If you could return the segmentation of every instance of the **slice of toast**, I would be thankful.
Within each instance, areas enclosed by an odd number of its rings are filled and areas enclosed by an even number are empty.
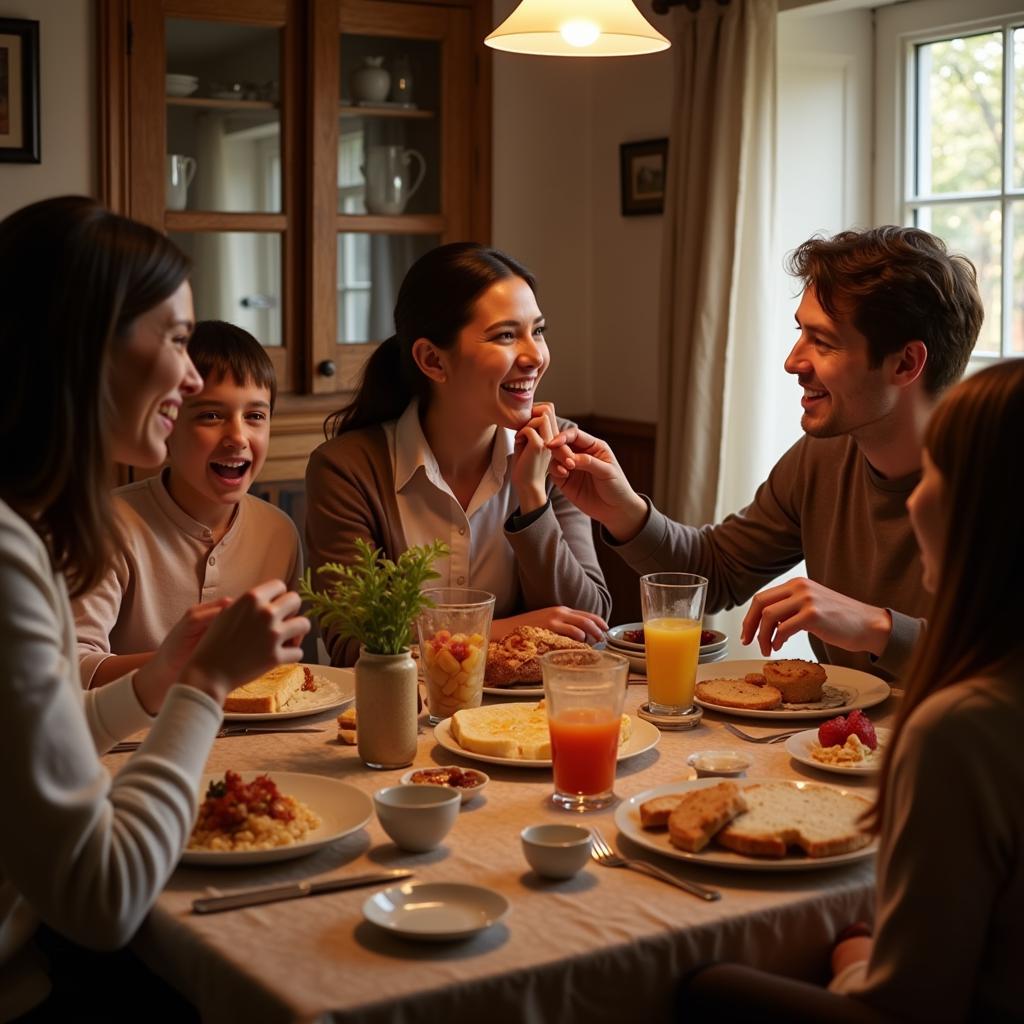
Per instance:
[[[737,678],[723,678],[701,681],[696,686],[696,697],[707,703],[747,710],[771,710],[780,706],[782,702],[782,692],[772,685],[759,685]]]
[[[781,691],[783,701],[787,703],[810,703],[822,700],[822,688],[827,678],[824,668],[819,663],[796,659],[784,659],[765,663],[763,671],[765,683]]]
[[[305,676],[302,666],[294,663],[275,667],[263,675],[231,691],[225,700],[224,711],[231,713],[277,713],[302,688]]]
[[[861,829],[858,818],[871,806],[865,798],[821,785],[796,786],[785,783],[765,783],[747,786],[743,792],[748,808],[718,833],[716,839],[721,845],[746,855],[782,858],[791,846],[797,846],[811,857],[825,857],[854,851],[869,844],[871,836]]]
[[[682,798],[682,794],[675,794],[646,801],[639,806],[642,827],[646,829],[666,827],[670,815]]]
[[[747,805],[742,791],[734,781],[724,781],[715,785],[692,790],[683,795],[668,817],[669,838],[672,844],[685,851],[695,853],[704,848],[716,833],[746,809]]]

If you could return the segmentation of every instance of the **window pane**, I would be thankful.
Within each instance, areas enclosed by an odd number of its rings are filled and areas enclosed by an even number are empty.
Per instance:
[[[920,196],[953,192],[957,193],[1000,189],[1002,180],[1002,72],[1003,52],[1002,35],[999,31],[920,45],[916,51],[918,110],[915,189]]]
[[[265,347],[282,346],[281,319],[282,290],[281,279],[281,236],[273,233],[223,232],[176,233],[168,236],[194,260],[191,283],[197,320],[218,319],[227,321],[249,330]]]
[[[1000,354],[1000,344],[1002,308],[1001,291],[1002,285],[1001,260],[1001,216],[999,204],[994,200],[972,203],[954,203],[931,207],[918,208],[915,212],[915,224],[943,239],[951,251],[968,257],[974,264],[978,273],[979,289],[985,312],[985,318],[975,351],[979,353]]]
[[[280,165],[279,66],[280,33],[278,29],[169,18],[166,24],[167,68],[167,209],[242,212],[277,212],[281,210]]]
[[[1013,230],[1012,252],[1013,268],[1013,289],[1010,330],[1007,355],[1024,355],[1024,202],[1017,201],[1012,206]]]
[[[338,343],[382,341],[394,333],[394,307],[399,286],[408,268],[422,255],[439,244],[438,236],[414,235],[390,235],[359,233],[343,233],[338,235]]]

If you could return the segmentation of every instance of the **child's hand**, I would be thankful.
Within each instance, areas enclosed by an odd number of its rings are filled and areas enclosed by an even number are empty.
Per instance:
[[[235,687],[256,678],[277,665],[300,660],[301,648],[297,643],[310,629],[310,621],[299,614],[301,599],[280,580],[269,580],[253,588],[238,598],[215,618],[198,643],[182,674],[181,682],[201,689],[222,703],[228,692]]]
[[[157,713],[170,687],[178,681],[186,664],[213,621],[231,602],[228,597],[218,601],[192,606],[174,626],[148,663],[136,671],[134,683],[136,694],[146,710],[151,714]]]

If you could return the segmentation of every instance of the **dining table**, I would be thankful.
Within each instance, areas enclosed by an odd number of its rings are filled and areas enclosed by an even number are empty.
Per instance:
[[[671,1021],[675,988],[684,973],[707,961],[734,961],[809,981],[826,979],[830,946],[842,926],[873,916],[874,860],[781,873],[769,863],[743,871],[693,864],[653,853],[618,833],[614,807],[579,815],[552,805],[552,770],[479,763],[442,747],[422,715],[414,766],[456,765],[484,769],[492,779],[482,794],[465,803],[441,846],[427,853],[406,853],[394,846],[374,816],[363,828],[302,858],[248,866],[178,866],[134,940],[133,948],[146,964],[195,1004],[204,1021],[396,1023],[430,1020],[567,1024],[608,1020]],[[464,941],[428,943],[393,935],[365,919],[362,906],[375,889],[354,889],[208,915],[193,913],[193,899],[267,885],[318,880],[393,868],[410,869],[419,882],[470,882],[499,892],[511,906],[502,921]],[[723,727],[728,720],[756,734],[799,726],[814,727],[818,722],[745,720],[707,709],[699,726],[685,731],[664,730],[656,747],[619,763],[614,788],[619,802],[662,784],[693,778],[688,756],[705,750],[736,750],[751,759],[745,781],[776,779],[835,783],[871,796],[873,776],[838,776],[795,762],[782,744],[754,744],[735,737]],[[373,771],[361,762],[356,747],[338,742],[334,711],[281,724],[323,727],[324,731],[225,736],[214,741],[206,769],[309,773],[340,780],[369,794],[398,782],[404,770]],[[710,903],[639,872],[589,864],[569,880],[548,880],[535,874],[524,859],[519,832],[528,825],[569,822],[597,828],[619,853],[656,863],[670,873],[720,890],[722,899]],[[643,678],[633,676],[623,710],[634,715],[647,696]],[[871,719],[884,727],[894,715],[895,695],[870,711]],[[114,773],[131,754],[110,754],[103,759]]]

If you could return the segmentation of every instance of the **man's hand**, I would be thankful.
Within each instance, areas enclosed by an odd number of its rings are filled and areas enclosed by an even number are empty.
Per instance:
[[[639,533],[647,519],[647,505],[630,485],[609,446],[603,441],[573,426],[553,437],[548,445],[554,455],[550,471],[551,478],[570,501],[591,518],[601,523],[620,542],[629,541]]]
[[[750,643],[756,635],[761,654],[766,657],[779,650],[786,641],[800,630],[810,633],[829,645],[855,652],[866,651],[880,657],[888,643],[892,627],[891,617],[886,609],[868,605],[838,593],[806,578],[795,578],[756,594],[742,623],[741,642],[746,645]]]
[[[608,628],[607,623],[596,614],[563,606],[553,606],[507,618],[496,620],[492,623],[491,640],[500,640],[514,629],[524,625],[544,628],[563,636],[582,641],[600,641]]]

